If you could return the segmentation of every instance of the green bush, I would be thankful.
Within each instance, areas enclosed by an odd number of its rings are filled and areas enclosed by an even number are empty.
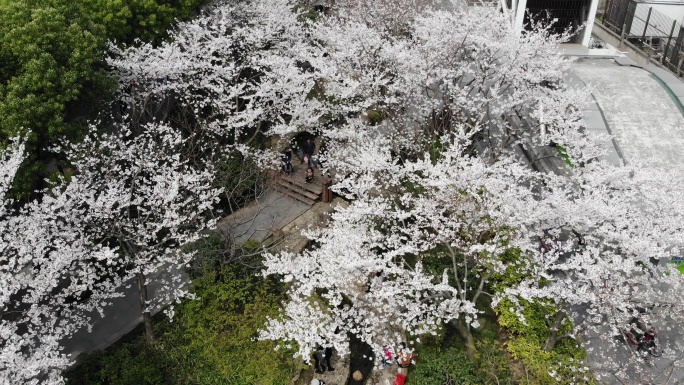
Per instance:
[[[67,374],[67,384],[72,385],[128,384],[152,385],[164,384],[166,368],[162,352],[155,348],[149,346],[143,338],[138,338],[128,343],[124,344],[117,349],[98,352],[88,357],[78,366]]]
[[[455,335],[451,327],[441,329],[437,336],[421,336],[422,343],[416,350],[419,356],[416,365],[412,370],[409,379],[410,383],[419,385],[428,384],[440,385],[447,384],[476,384],[480,385],[485,384],[510,385],[514,384],[508,368],[509,363],[495,332],[490,332],[489,327],[485,327],[477,335],[477,352],[474,361],[469,359],[466,354],[462,339]]]
[[[507,342],[507,349],[513,358],[517,360],[523,365],[530,378],[529,383],[541,385],[594,383],[591,373],[587,370],[585,370],[582,361],[585,357],[584,351],[573,341],[575,347],[575,354],[561,353],[555,349],[550,352],[544,351],[537,342],[528,338],[517,336]]]
[[[409,383],[423,385],[441,385],[450,383],[466,385],[474,385],[483,383],[477,377],[475,364],[467,358],[464,351],[454,347],[442,349],[438,347],[428,346],[417,349],[419,357],[415,367],[412,371],[409,377]]]
[[[14,0],[0,2],[0,90],[0,147],[4,146],[9,138],[31,131],[27,147],[28,157],[20,172],[34,174],[34,178],[14,182],[15,195],[19,198],[40,185],[46,176],[42,170],[42,164],[50,161],[49,148],[60,140],[77,141],[81,139],[88,119],[96,119],[111,100],[116,83],[105,68],[104,57],[107,40],[132,43],[136,37],[146,41],[161,42],[167,35],[167,31],[176,19],[188,19],[197,12],[198,8],[210,0],[94,0],[84,1],[62,0]]]
[[[493,274],[490,279],[490,284],[493,290],[498,293],[502,293],[507,288],[515,286],[525,279],[532,277],[527,268],[528,264],[521,252],[518,248],[509,248],[501,255],[499,259],[506,267],[505,272]]]
[[[521,363],[530,377],[530,384],[539,384],[592,383],[591,373],[583,371],[583,361],[586,357],[586,352],[574,339],[568,338],[558,341],[550,352],[544,351],[543,346],[550,330],[545,317],[550,317],[550,323],[558,310],[556,306],[551,303],[520,301],[525,322],[521,321],[516,313],[514,304],[507,299],[501,301],[496,308],[500,325],[513,334],[506,344],[507,350],[513,358]],[[570,332],[572,328],[570,321],[565,320],[559,331],[561,335]]]
[[[269,385],[288,384],[295,372],[301,368],[300,361],[293,359],[293,351],[283,348],[276,351],[276,343],[269,341],[254,341],[258,331],[265,323],[267,316],[276,317],[284,295],[280,283],[255,276],[254,272],[235,266],[224,266],[218,270],[204,275],[194,281],[194,291],[199,299],[187,301],[176,307],[176,314],[172,323],[165,319],[154,324],[159,342],[157,346],[148,347],[140,330],[129,342],[123,343],[87,358],[82,364],[66,374],[68,384],[109,384],[113,385],[136,384],[160,384],[207,385],[220,384],[251,385],[258,384]]]
[[[481,339],[476,342],[477,354],[476,352],[477,368],[477,374],[480,379],[482,384],[511,385],[515,383],[512,378],[509,368],[509,360],[506,356],[498,339]]]
[[[236,154],[219,163],[214,182],[214,187],[224,189],[220,197],[221,201],[220,206],[229,214],[245,206],[248,202],[252,201],[265,189],[266,175],[255,163],[239,154]]]
[[[372,125],[376,125],[380,123],[386,118],[386,113],[381,110],[372,110],[367,113],[369,123]]]

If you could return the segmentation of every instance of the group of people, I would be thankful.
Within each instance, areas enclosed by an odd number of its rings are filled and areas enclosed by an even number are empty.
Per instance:
[[[332,366],[330,361],[331,361],[333,350],[331,347],[324,348],[318,345],[315,350],[313,355],[315,364],[315,371],[317,374],[321,374],[327,371],[331,372],[335,370]]]
[[[398,373],[394,384],[402,384],[405,382],[409,367],[413,364],[418,355],[408,349],[405,342],[401,342],[399,346],[395,350],[388,346],[383,346],[383,351],[381,367],[384,369],[392,366],[393,362],[396,362],[398,367]],[[333,352],[331,347],[324,348],[317,344],[313,354],[315,365],[315,373],[322,374],[327,371],[335,371],[330,362]],[[313,379],[310,385],[327,385],[324,381],[320,379]]]
[[[413,352],[408,350],[405,342],[401,342],[399,347],[394,351],[388,346],[383,347],[382,368],[386,368],[391,366],[394,358],[398,366],[400,373],[404,371],[401,369],[406,369],[406,374],[408,369],[418,355]]]
[[[317,159],[314,158],[315,144],[313,140],[309,138],[303,146],[303,163],[307,165],[305,180],[306,183],[312,183],[314,179],[314,175],[313,166],[317,163]],[[291,147],[287,147],[281,154],[282,171],[289,175],[295,170],[292,164],[292,151]]]

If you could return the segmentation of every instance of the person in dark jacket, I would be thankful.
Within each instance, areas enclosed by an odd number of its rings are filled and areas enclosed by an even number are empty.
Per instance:
[[[312,161],[312,157],[315,150],[315,144],[312,139],[307,139],[307,140],[303,147],[303,151],[304,155],[308,160],[308,166],[311,166]]]
[[[314,179],[314,175],[313,170],[311,167],[308,167],[306,171],[305,179],[305,183],[312,183]]]
[[[324,351],[324,363],[327,369],[327,371],[334,371],[335,369],[331,364],[330,360],[331,360],[333,354],[333,350],[332,347],[326,347]]]
[[[287,147],[281,154],[281,158],[282,168],[285,173],[289,174],[293,171],[293,167],[291,161],[292,157],[292,153],[291,148]]]
[[[325,349],[319,345],[318,344],[314,350],[313,355],[313,356],[315,363],[315,373],[320,374],[324,373],[325,372],[327,368],[324,361],[325,357]]]

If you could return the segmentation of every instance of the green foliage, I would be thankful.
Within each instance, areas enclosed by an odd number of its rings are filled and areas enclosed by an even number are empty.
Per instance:
[[[549,332],[547,317],[554,317],[558,309],[555,305],[549,302],[531,302],[520,300],[524,322],[518,317],[514,310],[516,306],[509,300],[505,299],[500,302],[496,308],[500,325],[512,334],[510,340],[506,343],[507,349],[513,358],[522,364],[530,378],[530,384],[555,384],[591,382],[591,375],[587,373],[582,374],[575,371],[578,367],[584,367],[581,363],[586,357],[586,353],[574,339],[563,339],[557,342],[553,349],[549,352],[542,350]],[[572,328],[570,321],[566,320],[561,324],[559,333],[564,334],[570,332]],[[590,379],[586,381],[581,380],[586,376]]]
[[[309,20],[313,22],[317,21],[320,15],[318,11],[312,6],[302,4],[298,4],[300,5],[295,6],[295,11],[300,13],[298,19],[303,22],[304,21]]]
[[[433,346],[429,346],[417,349],[419,357],[417,364],[410,374],[410,382],[415,384],[426,385],[440,385],[452,383],[466,385],[471,385],[482,384],[477,376],[475,364],[467,358],[464,351],[455,347],[450,347],[443,349]]]
[[[229,246],[219,232],[213,232],[190,245],[186,245],[182,250],[187,253],[194,252],[195,254],[192,260],[186,268],[186,271],[193,280],[220,269],[223,261],[222,254]]]
[[[186,355],[181,354],[176,357],[171,357],[177,369],[173,383],[184,384],[193,382],[210,384],[215,383],[254,384],[288,384],[298,364],[292,357],[293,352],[286,349],[275,351],[276,343],[269,341],[252,341],[258,329],[265,324],[267,316],[276,317],[283,294],[277,282],[256,277],[248,271],[232,267],[224,267],[218,272],[206,275],[194,282],[200,299],[188,302],[183,309],[179,309],[178,320],[173,323],[166,323],[164,334],[170,337],[167,341],[167,347],[182,346],[193,348],[197,353],[194,362],[188,360]],[[196,380],[205,377],[206,381],[201,382]],[[206,369],[195,369],[198,365]]]
[[[531,275],[527,268],[528,264],[524,257],[521,253],[520,249],[514,248],[509,248],[499,257],[500,261],[506,265],[505,272],[492,274],[490,280],[490,284],[494,292],[501,293],[507,288],[512,287],[518,284],[523,280],[530,277]]]
[[[437,336],[421,336],[422,342],[417,348],[418,360],[409,377],[410,383],[415,384],[432,384],[436,385],[459,384],[474,384],[481,385],[485,384],[510,385],[514,384],[509,368],[509,361],[498,339],[497,329],[495,317],[491,313],[484,315],[481,320],[482,325],[475,334],[477,351],[474,361],[467,357],[463,341],[455,332],[451,325],[441,329]]]
[[[223,189],[220,205],[227,213],[231,213],[245,205],[246,203],[251,201],[262,192],[265,187],[266,175],[261,169],[240,154],[235,155],[221,162],[215,176],[215,187]]]
[[[67,374],[67,383],[71,385],[128,384],[154,385],[165,383],[164,370],[165,366],[163,352],[147,344],[144,338],[138,338],[116,349],[97,352],[87,357],[85,361]]]
[[[568,154],[567,155],[567,150],[565,147],[558,145],[555,146],[560,155],[568,166],[573,167],[575,167],[574,166]]]
[[[176,19],[186,19],[193,15],[201,5],[206,4],[209,0],[95,0],[83,1],[61,0],[15,0],[0,2],[0,114],[0,147],[10,138],[31,131],[27,147],[29,158],[24,164],[22,173],[37,172],[42,169],[34,163],[46,163],[50,156],[47,149],[60,140],[79,141],[84,133],[85,120],[95,118],[111,99],[116,83],[107,73],[103,61],[107,40],[131,42],[136,38],[158,42],[166,36],[166,31]],[[28,180],[39,181],[48,176],[38,172],[33,177],[15,182],[14,189],[17,197],[25,196],[37,186]]]
[[[435,163],[442,158],[442,154],[445,149],[445,145],[441,143],[441,140],[438,136],[434,142],[430,144],[428,151],[430,157],[431,163]]]
[[[108,33],[108,38],[130,43],[136,38],[154,43],[158,43],[167,36],[167,29],[177,20],[186,20],[193,16],[201,6],[208,4],[209,0],[97,0],[83,5],[84,11],[88,11],[95,23],[105,26]]]
[[[11,194],[13,195],[14,199],[21,200],[28,199],[33,186],[38,183],[37,179],[44,174],[44,166],[40,163],[35,161],[35,158],[29,154],[27,158],[18,169],[13,181]]]
[[[420,196],[426,193],[426,190],[424,186],[420,184],[410,180],[408,178],[404,178],[401,182],[404,192],[416,197]],[[398,200],[397,202],[399,205],[400,203]]]
[[[256,240],[250,239],[241,244],[233,245],[218,232],[213,232],[190,245],[186,245],[182,251],[189,253],[193,252],[195,253],[191,262],[185,269],[192,280],[221,269],[221,266],[227,263],[235,263],[238,261],[245,266],[261,266],[261,258],[260,251],[262,244]]]
[[[572,384],[586,383],[593,384],[594,382],[589,372],[577,372],[585,366],[581,363],[585,356],[584,351],[576,346],[574,350],[575,354],[561,353],[555,349],[550,352],[544,351],[538,343],[530,339],[523,337],[515,337],[507,342],[507,348],[512,357],[521,362],[529,376],[529,383],[543,385],[550,384]],[[571,342],[576,345],[574,341]]]
[[[511,385],[515,383],[512,378],[509,368],[509,361],[504,352],[498,339],[483,339],[476,342],[477,354],[476,352],[477,368],[477,374],[480,379],[480,384],[493,384],[502,385],[506,384]]]
[[[300,362],[292,358],[293,351],[283,348],[276,351],[276,343],[269,341],[253,341],[258,329],[263,327],[267,316],[276,317],[284,295],[279,283],[258,277],[253,272],[237,266],[223,266],[219,270],[208,273],[195,280],[194,291],[199,298],[191,301],[185,301],[177,307],[173,323],[165,319],[155,325],[160,344],[155,347],[148,347],[141,332],[132,340],[89,357],[83,363],[67,374],[68,384],[110,384],[115,385],[132,384],[228,384],[245,385],[262,384],[267,385],[288,384],[294,373],[303,366]]]
[[[531,303],[525,300],[519,300],[522,310],[522,314],[524,318],[524,323],[515,312],[516,306],[508,299],[503,299],[498,305],[495,310],[499,318],[499,324],[507,330],[516,334],[524,336],[540,345],[543,344],[548,334],[549,328],[546,322],[546,317],[555,315],[557,309],[553,304],[536,301]],[[571,325],[566,321],[560,331],[562,333],[570,331]]]
[[[369,110],[367,114],[369,123],[374,126],[379,124],[380,123],[386,118],[386,114],[384,111],[376,109],[377,110]]]
[[[428,272],[434,276],[436,280],[440,280],[445,269],[454,269],[453,268],[453,264],[447,247],[443,245],[438,245],[438,246],[426,251],[421,254],[421,261],[426,272]],[[453,280],[453,272],[450,270],[449,275],[449,280],[450,284],[455,286],[455,282]]]

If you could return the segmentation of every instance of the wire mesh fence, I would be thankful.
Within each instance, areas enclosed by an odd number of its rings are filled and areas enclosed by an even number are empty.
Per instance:
[[[654,4],[633,0],[608,0],[603,11],[602,17],[597,19],[602,24],[644,52],[650,57],[659,61],[679,76],[681,74],[684,61],[684,27],[681,22],[670,17],[658,9],[654,8]]]

